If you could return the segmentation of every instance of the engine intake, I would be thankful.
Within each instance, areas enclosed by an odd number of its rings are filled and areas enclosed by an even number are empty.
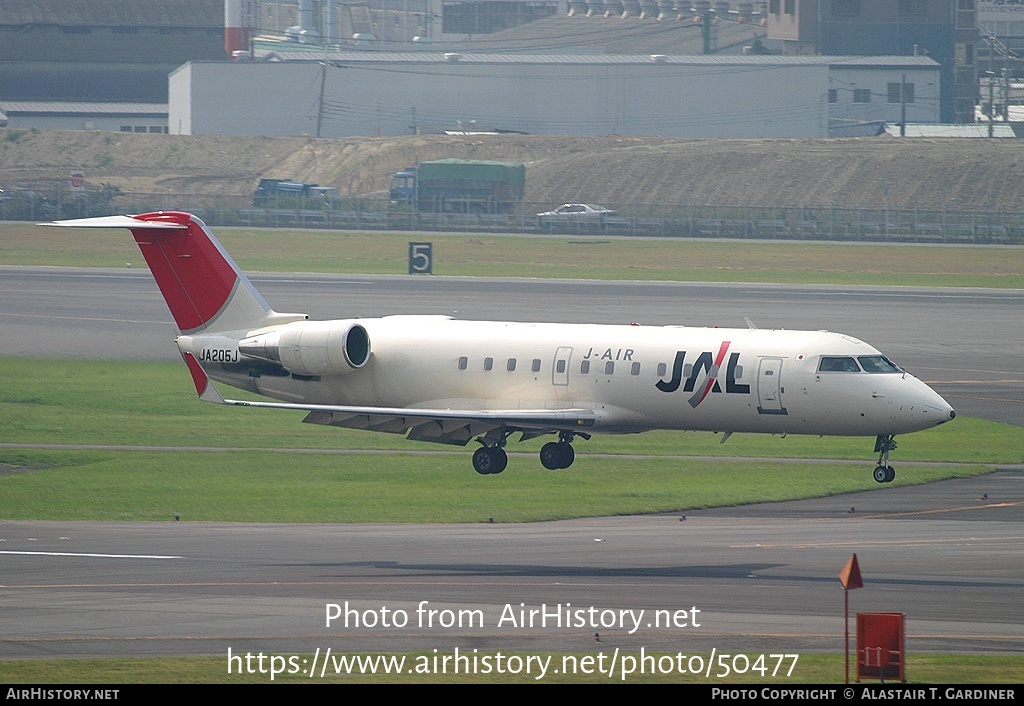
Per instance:
[[[335,321],[319,322],[303,321],[290,323],[278,329],[242,339],[238,344],[238,351],[245,357],[277,363],[292,373],[303,375],[320,375],[343,374],[363,367],[369,359],[371,351],[368,333],[362,325],[349,321]]]

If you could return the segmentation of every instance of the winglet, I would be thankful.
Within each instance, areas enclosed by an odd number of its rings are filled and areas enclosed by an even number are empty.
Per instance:
[[[219,392],[193,355],[186,351],[182,356],[191,374],[200,400],[220,404],[226,404],[225,400]]]

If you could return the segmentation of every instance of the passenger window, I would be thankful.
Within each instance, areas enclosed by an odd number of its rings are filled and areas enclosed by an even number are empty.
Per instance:
[[[532,372],[536,373],[541,371],[541,359],[533,359],[532,364]]]
[[[556,366],[556,372],[560,374],[565,373],[566,369],[566,362],[563,358],[563,360],[558,360]]]
[[[608,361],[605,366],[605,374],[610,375],[614,373],[614,361]]]
[[[659,363],[657,369],[657,375],[660,377],[665,377],[667,370],[667,364],[663,363]]]
[[[631,366],[631,375],[636,376],[640,374],[640,367],[641,367],[639,362],[633,362]]]
[[[860,372],[860,369],[853,357],[827,356],[822,356],[821,361],[818,368],[819,372]]]
[[[493,358],[489,357],[484,358],[484,371],[488,371],[492,370],[493,366]]]
[[[581,362],[581,374],[589,374],[590,368],[590,360],[585,360]]]
[[[507,362],[507,370],[510,371],[515,371],[516,367],[516,359],[514,358],[510,358]]]
[[[458,363],[458,370],[466,370],[468,366],[468,358],[465,356],[459,358]]]

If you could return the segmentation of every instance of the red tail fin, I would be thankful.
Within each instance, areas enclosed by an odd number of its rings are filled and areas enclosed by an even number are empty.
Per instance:
[[[166,211],[130,216],[116,216],[62,221],[43,225],[95,228],[128,228],[132,233],[153,274],[179,329],[184,333],[239,331],[255,328],[273,322],[278,323],[305,318],[304,315],[276,315],[201,220],[185,212]]]
[[[202,330],[222,312],[226,309],[239,282],[244,276],[201,221],[184,212],[156,212],[135,216],[135,220],[159,223],[174,223],[185,227],[180,229],[134,227],[130,229],[162,293],[179,329],[183,332]],[[264,312],[270,308],[263,302]]]

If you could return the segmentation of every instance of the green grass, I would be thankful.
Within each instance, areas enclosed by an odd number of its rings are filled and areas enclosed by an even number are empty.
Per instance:
[[[203,450],[122,451],[0,448],[0,515],[3,519],[118,520],[166,521],[179,513],[184,520],[259,522],[479,522],[491,517],[504,523],[584,516],[646,513],[830,495],[878,487],[870,478],[872,439],[855,438],[779,437],[738,434],[722,445],[714,434],[666,432],[624,436],[600,436],[577,444],[577,463],[563,472],[544,471],[535,455],[544,438],[511,446],[510,467],[504,475],[483,477],[472,472],[467,450],[405,440],[398,436],[301,424],[302,413],[222,407],[196,401],[185,367],[181,364],[0,358],[6,382],[0,394],[0,438],[7,443],[198,447]],[[959,417],[956,422],[902,438],[897,459],[971,464],[960,466],[900,466],[896,484],[911,484],[983,472],[990,463],[1024,462],[1024,428]],[[748,457],[789,457],[862,460],[857,464],[773,462]],[[321,449],[323,453],[265,452],[295,448]],[[719,456],[722,460],[706,461],[693,456]]]
[[[215,232],[243,269],[253,271],[304,271],[337,273],[406,274],[408,241],[427,240],[434,242],[435,275],[678,281],[771,282],[800,284],[901,285],[1024,288],[1024,260],[1017,249],[960,246],[860,245],[836,243],[804,243],[616,238],[422,234],[403,233],[223,228]],[[130,236],[120,231],[70,231],[16,223],[0,223],[0,264],[115,267],[146,266]]]
[[[448,523],[541,521],[576,517],[651,513],[832,495],[878,487],[870,478],[870,465],[801,464],[738,460],[700,461],[681,458],[608,459],[581,456],[569,470],[552,473],[543,469],[535,458],[511,458],[509,470],[498,476],[482,477],[472,471],[467,453],[414,456],[399,454],[267,454],[263,452],[85,452],[0,449],[0,463],[34,470],[0,477],[0,519],[18,520],[170,521],[177,513],[186,521],[365,523]],[[984,472],[985,466],[939,467],[901,467],[895,484],[914,484]]]
[[[11,684],[167,684],[174,683],[215,684],[270,684],[269,674],[227,674],[227,656],[170,658],[68,659],[11,661],[0,662],[0,682]],[[978,656],[913,654],[908,655],[907,676],[910,684],[1019,684],[1024,682],[1024,656]],[[809,654],[800,656],[791,676],[732,675],[726,678],[710,680],[700,675],[633,676],[624,680],[596,674],[571,677],[549,674],[542,683],[663,683],[730,684],[842,684],[844,676],[844,657],[836,654]],[[536,683],[535,675],[421,676],[404,674],[396,677],[372,676],[335,676],[311,679],[301,675],[277,675],[274,683],[410,683],[414,684],[459,683]],[[422,657],[433,658],[433,653],[408,653],[405,660],[414,664]],[[561,666],[562,653],[542,653],[542,657],[552,657],[551,664]],[[864,687],[879,682],[863,682]],[[788,669],[789,659],[783,666]]]
[[[450,447],[410,441],[395,435],[301,424],[302,412],[221,407],[197,401],[186,367],[179,363],[74,360],[70,359],[44,360],[0,356],[0,367],[4,372],[4,385],[0,390],[0,441],[40,444],[93,444],[251,448],[297,448],[447,451]],[[576,445],[580,454],[620,454],[863,459],[870,466],[873,440],[860,437],[820,437],[735,434],[723,445],[720,436],[707,433],[655,432],[638,435],[600,435]],[[1024,463],[1024,427],[959,417],[955,422],[901,438],[896,460],[979,463]],[[535,452],[548,438],[510,445],[509,451]],[[240,391],[231,390],[231,395],[244,396]]]

